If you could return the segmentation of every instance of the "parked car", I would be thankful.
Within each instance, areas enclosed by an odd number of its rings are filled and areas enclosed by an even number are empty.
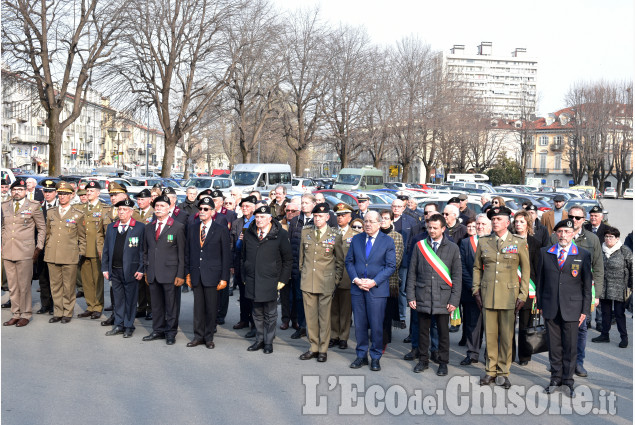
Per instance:
[[[599,206],[602,210],[604,215],[604,221],[608,221],[608,211],[605,209],[600,201],[596,199],[575,198],[571,198],[565,203],[564,208],[566,211],[574,205],[579,205],[584,209],[586,217],[584,218],[588,219],[590,210],[595,206]]]
[[[16,175],[15,178],[21,178],[25,180],[26,182],[26,179],[31,178],[35,179],[37,183],[36,186],[38,188],[42,188],[41,183],[44,180],[50,180],[54,181],[56,185],[61,181],[61,179],[57,177],[51,177],[43,175],[39,175],[28,174],[24,175]]]
[[[194,186],[200,191],[207,189],[216,189],[220,190],[225,196],[229,196],[231,191],[234,187],[234,182],[231,178],[211,177],[192,177],[186,181],[181,189],[186,188],[190,186]]]
[[[334,189],[327,189],[323,190],[314,191],[313,193],[323,193],[325,197],[328,195],[340,200],[340,201],[345,203],[357,209],[358,207],[358,202],[354,192],[350,192]]]
[[[308,178],[292,178],[292,189],[302,193],[306,192],[310,193],[318,189],[318,185],[312,179]]]
[[[625,189],[623,193],[623,199],[633,199],[633,189],[631,188],[627,188],[629,189]]]
[[[618,195],[616,189],[612,187],[606,187],[603,196],[604,198],[608,198],[617,199],[618,197]]]

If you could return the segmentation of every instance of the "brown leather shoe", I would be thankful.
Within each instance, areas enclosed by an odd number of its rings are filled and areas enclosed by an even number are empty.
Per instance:
[[[481,377],[480,381],[480,385],[489,385],[495,382],[495,377],[488,375],[484,375],[486,376]]]
[[[299,330],[300,328],[298,324],[296,323],[298,322],[293,321],[292,324],[292,328],[296,330]]]
[[[202,340],[193,339],[192,341],[188,342],[186,346],[189,347],[195,347],[199,345],[206,343]]]
[[[280,324],[280,328],[281,330],[285,330],[289,329],[289,323],[287,322],[282,322],[281,326]]]
[[[16,327],[23,327],[29,324],[29,319],[23,318],[22,318],[17,322]]]
[[[249,325],[248,323],[241,321],[239,321],[239,322],[234,325],[233,324],[233,329],[242,329],[248,327]]]
[[[339,343],[339,349],[346,349],[348,348],[347,341],[345,340],[340,340]]]
[[[11,318],[11,319],[3,323],[3,326],[12,326],[16,325],[19,321],[19,319],[15,318]]]
[[[210,349],[214,349],[215,347],[215,343],[213,341],[209,341],[205,343],[206,348]]]
[[[93,312],[88,310],[82,313],[76,315],[78,316],[76,317],[80,318],[84,318],[92,316]]]
[[[312,352],[309,350],[301,355],[299,358],[301,360],[308,360],[313,358],[317,358],[319,354],[318,352]]]
[[[319,353],[317,359],[318,362],[326,362],[327,360],[327,353]]]

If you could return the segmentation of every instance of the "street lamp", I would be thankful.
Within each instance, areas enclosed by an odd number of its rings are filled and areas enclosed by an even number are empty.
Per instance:
[[[124,128],[117,130],[116,128],[112,128],[108,130],[110,138],[114,141],[116,135],[117,145],[117,154],[119,162],[119,168],[122,168],[122,158],[123,153],[121,149],[121,139],[127,137],[127,135],[130,131]],[[124,133],[123,135],[122,137],[122,133]]]

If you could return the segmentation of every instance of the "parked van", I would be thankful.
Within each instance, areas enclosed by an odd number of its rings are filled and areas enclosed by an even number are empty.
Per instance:
[[[333,188],[348,191],[382,189],[384,186],[384,172],[371,166],[366,166],[362,168],[345,168],[341,169]]]
[[[570,186],[569,188],[570,190],[583,191],[592,199],[597,199],[597,189],[593,186],[577,185],[579,186]]]
[[[276,186],[281,185],[285,186],[288,190],[292,190],[292,179],[291,168],[289,164],[274,164],[261,163],[257,164],[236,164],[230,176],[234,181],[234,186],[246,194],[254,190],[262,191],[265,190],[269,191],[275,189]]]
[[[460,181],[471,182],[485,182],[489,181],[489,177],[484,174],[480,174],[464,173],[466,174],[449,173],[447,175],[446,182],[456,182]]]

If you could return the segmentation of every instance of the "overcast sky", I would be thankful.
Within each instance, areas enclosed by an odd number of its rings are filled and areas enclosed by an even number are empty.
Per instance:
[[[563,0],[559,1],[446,0],[272,0],[282,10],[294,10],[299,7],[309,7],[319,4],[322,18],[334,25],[341,23],[365,27],[374,42],[381,44],[391,44],[405,36],[416,35],[431,45],[433,49],[447,51],[455,44],[464,44],[468,53],[476,53],[476,46],[482,41],[493,42],[493,55],[509,56],[516,46],[527,48],[527,56],[538,59],[539,116],[565,107],[564,97],[572,82],[602,79],[611,80],[632,79],[634,60],[634,0]]]

